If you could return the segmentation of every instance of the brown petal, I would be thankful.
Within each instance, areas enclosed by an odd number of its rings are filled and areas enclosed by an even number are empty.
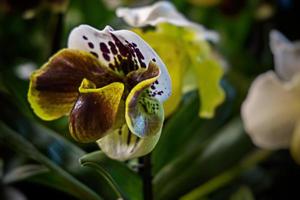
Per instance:
[[[79,90],[80,91],[80,95],[73,108],[70,115],[70,120],[69,125],[71,136],[76,140],[80,142],[90,142],[95,141],[101,138],[113,130],[113,128],[117,119],[117,115],[120,103],[123,93],[124,89],[124,85],[120,82],[116,82],[101,88],[94,88],[94,84],[89,81],[84,79]]]
[[[91,54],[83,51],[67,49],[63,49],[56,54],[41,68],[33,73],[31,77],[28,95],[28,99],[35,113],[41,118],[45,120],[51,120],[56,119],[64,115],[69,113],[78,97],[78,88],[84,78],[92,81],[99,88],[113,82],[119,81],[121,79],[106,67],[101,65],[99,61]]]

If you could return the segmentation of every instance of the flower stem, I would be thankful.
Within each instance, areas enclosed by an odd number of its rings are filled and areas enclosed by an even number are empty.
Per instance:
[[[150,153],[140,158],[139,159],[139,163],[141,164],[139,170],[139,172],[142,178],[143,182],[143,192],[144,200],[153,200],[152,180],[151,160],[151,155]]]

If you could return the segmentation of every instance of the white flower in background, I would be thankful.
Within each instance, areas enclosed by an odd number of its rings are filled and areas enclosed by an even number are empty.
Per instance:
[[[26,62],[28,63],[23,63],[19,65],[15,68],[15,72],[16,74],[19,78],[24,80],[28,80],[33,71],[37,69],[37,65],[36,64],[31,62]]]
[[[275,71],[269,71],[261,75],[255,79],[251,86],[247,97],[242,106],[241,114],[244,122],[245,128],[255,145],[259,147],[272,150],[290,148],[292,154],[295,160],[300,164],[300,43],[296,42],[292,43],[279,32],[277,31],[271,31],[270,36],[270,44],[274,57]]]
[[[103,2],[106,6],[106,7],[110,9],[114,9],[117,8],[117,7],[122,5],[122,1],[120,0],[103,0]]]
[[[138,8],[118,8],[116,11],[117,16],[124,19],[130,26],[137,27],[143,27],[148,25],[155,26],[161,23],[168,23],[176,26],[187,27],[194,29],[198,34],[199,39],[205,39],[217,42],[219,38],[218,34],[216,32],[207,30],[201,25],[190,21],[184,17],[181,13],[179,13],[176,9],[170,2],[165,1],[161,1],[151,5]]]

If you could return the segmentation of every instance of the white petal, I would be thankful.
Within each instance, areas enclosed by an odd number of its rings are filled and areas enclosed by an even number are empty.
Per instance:
[[[120,73],[125,73],[120,71],[120,67],[123,71],[127,68],[125,72],[134,70],[142,67],[146,68],[152,59],[157,64],[161,71],[161,73],[155,88],[152,92],[159,92],[163,95],[156,96],[157,99],[162,102],[170,96],[171,88],[171,81],[166,67],[160,58],[148,44],[136,34],[130,31],[124,30],[113,30],[111,27],[107,26],[101,31],[87,25],[81,25],[81,26],[74,28],[70,34],[68,42],[68,48],[83,50],[92,53],[98,57],[99,61],[113,70]],[[125,65],[118,64],[122,57],[128,58],[130,56],[128,60],[132,62]]]
[[[147,154],[153,150],[159,139],[161,133],[160,132],[156,134],[153,136],[146,137],[144,138],[140,138],[133,134],[129,132],[128,126],[125,124],[120,128],[122,129],[118,129],[97,141],[97,143],[101,149],[105,154],[111,158],[122,161],[131,159],[139,157]]]
[[[130,26],[137,27],[141,27],[149,25],[154,26],[160,23],[168,23],[172,24],[176,26],[180,26],[194,28],[197,33],[197,37],[201,39],[205,39],[213,41],[218,41],[218,34],[212,31],[209,31],[199,24],[192,22],[187,19],[180,13],[176,9],[170,2],[165,1],[161,1],[152,5],[138,8],[118,8],[116,11],[117,16],[124,19]]]
[[[300,73],[300,43],[298,42],[293,43],[288,40],[283,34],[278,31],[274,30],[273,29],[270,33],[270,46],[274,56],[275,67],[276,71],[280,78],[284,80],[288,80],[292,79],[293,75],[299,73]]]
[[[290,144],[291,137],[295,124],[300,116],[300,105],[299,101],[300,97],[300,77],[298,76],[290,82],[281,82],[273,71],[270,71],[259,76],[252,84],[247,97],[242,106],[241,112],[245,127],[247,132],[255,144],[261,148],[272,149],[287,148]]]

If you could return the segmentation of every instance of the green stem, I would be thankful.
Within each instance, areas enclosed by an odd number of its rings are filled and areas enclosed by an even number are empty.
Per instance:
[[[187,194],[180,198],[180,200],[195,200],[200,199],[204,197],[210,193],[224,186],[229,183],[236,178],[243,172],[247,170],[260,162],[264,160],[271,155],[272,152],[268,151],[260,150],[256,150],[249,155],[242,161],[236,166],[226,171],[202,185],[196,188]]]
[[[139,162],[141,165],[139,169],[139,172],[142,178],[143,182],[143,192],[144,200],[153,200],[153,196],[152,179],[151,161],[151,154],[148,154],[143,157],[139,158]]]

